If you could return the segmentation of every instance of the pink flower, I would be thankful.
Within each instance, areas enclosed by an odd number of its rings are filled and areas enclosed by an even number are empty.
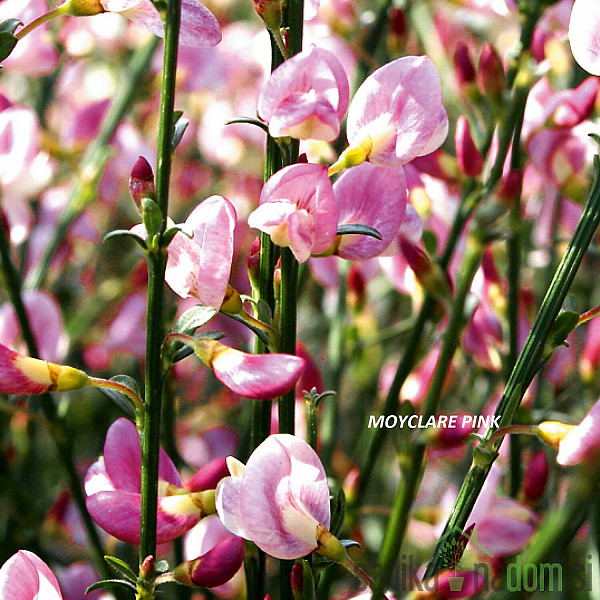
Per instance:
[[[235,208],[227,199],[215,195],[204,200],[192,211],[181,228],[187,233],[177,233],[167,248],[168,256],[165,281],[177,295],[183,298],[196,297],[201,303],[219,309],[223,300],[229,279],[233,254],[233,245],[236,216]],[[146,234],[144,225],[136,225],[131,231],[145,238]]]
[[[158,11],[150,0],[67,0],[68,13],[77,16],[88,16],[106,12],[118,13],[141,25],[159,37],[164,37],[164,32],[161,18]],[[222,36],[220,26],[214,15],[197,0],[182,0],[181,7],[181,26],[179,38],[179,43],[183,46],[202,47],[218,45]]]
[[[441,84],[435,67],[427,56],[415,57],[410,56],[397,59],[379,68],[364,81],[355,94],[349,108],[347,120],[347,138],[350,146],[340,157],[337,163],[330,168],[330,174],[344,168],[368,161],[378,166],[391,167],[405,164],[417,157],[427,154],[438,148],[447,135],[448,125],[446,113],[442,103]]]
[[[265,184],[260,195],[260,205],[248,218],[249,225],[270,235],[273,243],[282,247],[289,247],[299,263],[306,261],[312,253],[317,254],[326,251],[335,237],[337,230],[338,211],[331,184],[327,174],[327,167],[323,165],[301,163],[286,167],[275,173]]]
[[[192,347],[197,356],[213,371],[217,379],[234,392],[247,398],[263,400],[275,398],[293,389],[301,375],[304,367],[304,360],[298,356],[274,353],[266,354],[249,354],[227,346],[215,340],[199,339],[173,333],[169,338],[173,341],[180,341]]]
[[[289,434],[277,434],[269,437],[255,449],[245,466],[231,457],[228,462],[231,476],[221,481],[217,489],[217,511],[224,525],[232,532],[252,541],[267,554],[279,559],[293,559],[302,557],[316,549],[320,530],[329,528],[330,520],[329,492],[325,472],[317,455],[307,443]]]
[[[18,353],[0,343],[0,393],[7,394],[41,394],[47,391],[67,391],[77,389],[88,385],[88,376],[83,372],[73,368],[26,356]]]
[[[233,534],[226,529],[217,515],[210,515],[201,520],[195,527],[186,534],[184,541],[184,555],[187,560],[175,569],[175,579],[192,585],[210,588],[213,593],[220,597],[229,597],[235,594],[243,580],[242,567],[244,552],[244,546],[243,539]]]
[[[20,550],[5,562],[0,570],[0,597],[4,599],[25,600],[62,600],[62,595],[56,578],[48,566],[35,554],[26,550]]]
[[[340,123],[348,107],[349,99],[349,89],[348,78],[338,59],[329,51],[311,45],[309,49],[295,55],[277,68],[263,86],[258,102],[258,113],[263,120],[269,124],[269,132],[274,137],[289,136],[300,139],[314,139],[333,142],[338,136],[340,131]]]
[[[571,14],[568,36],[571,46],[571,50],[575,59],[580,66],[591,74],[600,75],[600,4],[595,0],[575,0]]]
[[[406,186],[403,168],[386,169],[365,163],[344,173],[333,185],[339,213],[338,224],[358,223],[371,226],[381,234],[382,239],[378,240],[369,236],[352,234],[340,236],[335,254],[345,259],[356,260],[371,258],[382,254],[393,241],[404,218],[406,206]]]
[[[133,423],[123,417],[115,421],[108,430],[105,442],[103,456],[89,468],[85,479],[86,503],[89,513],[98,525],[116,538],[131,544],[138,544],[140,533],[140,503],[141,452],[137,429]],[[157,543],[161,544],[172,540],[189,530],[197,523],[205,510],[202,504],[207,493],[191,494],[182,489],[182,483],[172,461],[161,448],[159,462],[159,492],[157,522]]]

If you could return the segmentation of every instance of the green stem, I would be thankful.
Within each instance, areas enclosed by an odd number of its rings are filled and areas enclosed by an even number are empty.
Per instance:
[[[510,424],[524,394],[540,366],[546,340],[600,221],[600,158],[596,155],[594,159],[595,174],[589,199],[585,207],[573,237],[561,260],[558,268],[546,293],[537,316],[504,390],[495,414],[499,419],[499,429]],[[491,452],[478,454],[475,458],[472,466],[464,481],[441,538],[457,528],[464,528],[473,507],[495,458],[502,439],[497,439],[491,446]],[[432,577],[441,567],[441,544],[438,545],[424,578]],[[495,430],[492,426],[485,435],[488,441],[494,436]]]
[[[52,396],[48,393],[39,395],[39,401],[46,420],[50,425],[48,429],[57,451],[58,457],[67,475],[69,487],[73,501],[81,517],[87,536],[95,566],[100,574],[106,578],[110,578],[113,574],[104,560],[105,551],[94,523],[87,510],[84,494],[75,464],[71,442],[62,422],[59,417]],[[22,282],[21,277],[12,259],[8,230],[8,225],[3,211],[0,206],[0,258],[7,291],[18,321],[29,355],[34,358],[39,358],[39,352],[22,297]]]
[[[148,72],[158,44],[159,39],[153,36],[145,45],[136,50],[122,85],[104,120],[99,134],[90,145],[81,159],[77,177],[71,187],[67,205],[54,229],[52,238],[45,247],[39,261],[29,274],[25,286],[30,289],[38,289],[42,287],[57,249],[67,236],[69,228],[81,213],[97,197],[97,184],[103,172],[104,167],[110,156],[109,143],[117,127],[131,107],[132,102],[139,90],[142,79]]]
[[[426,420],[437,412],[448,371],[459,343],[461,330],[464,325],[464,305],[475,275],[480,265],[485,246],[475,235],[470,235],[467,240],[467,246],[457,283],[455,296],[447,326],[444,332],[438,362],[423,405],[423,419]],[[393,503],[392,512],[385,534],[378,562],[381,568],[375,584],[373,600],[381,600],[383,593],[387,586],[404,538],[412,505],[421,479],[426,445],[420,442],[412,447],[407,467],[403,472],[404,477],[400,484]],[[478,224],[474,223],[472,229],[477,232]]]
[[[45,13],[37,18],[15,34],[16,39],[20,40],[33,30],[54,18],[68,14],[68,3],[65,3]]]
[[[148,277],[148,290],[146,323],[147,333],[145,367],[145,400],[146,414],[141,440],[142,449],[140,551],[140,567],[147,556],[156,556],[156,536],[158,471],[163,377],[161,359],[161,352],[164,335],[164,280],[166,264],[166,250],[160,247],[147,253]],[[181,17],[181,0],[170,0],[163,25],[165,33],[162,81],[158,133],[156,181],[156,202],[162,212],[164,229],[168,212],[169,188],[171,170],[175,91],[178,42]],[[142,588],[150,582],[142,581]]]

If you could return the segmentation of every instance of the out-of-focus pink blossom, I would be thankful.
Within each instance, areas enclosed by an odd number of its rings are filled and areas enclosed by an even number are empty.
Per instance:
[[[380,255],[386,251],[397,234],[406,212],[406,185],[403,167],[386,169],[365,163],[344,173],[335,181],[333,188],[338,207],[338,225],[354,223],[369,225],[378,231],[383,239],[379,240],[369,236],[353,234],[339,236],[334,243],[336,247],[335,254],[350,260],[362,260]]]
[[[289,434],[277,434],[269,437],[255,449],[245,466],[233,458],[228,459],[231,476],[223,480],[217,488],[217,511],[224,525],[232,532],[252,541],[267,554],[280,559],[297,559],[315,550],[318,545],[319,525],[328,530],[330,521],[329,493],[325,472],[317,455],[307,443]]]
[[[226,529],[217,515],[209,515],[203,519],[184,536],[184,558],[189,562],[175,568],[180,575],[195,585],[210,588],[213,593],[221,598],[229,598],[241,591],[244,580],[242,565],[244,550],[243,540]]]
[[[580,66],[591,74],[600,75],[600,4],[594,0],[575,0],[571,14],[568,34],[572,52],[575,59]]]
[[[20,550],[5,562],[0,570],[0,597],[4,599],[23,600],[63,600],[57,579],[48,566],[35,554],[26,550]]]
[[[409,56],[397,59],[379,68],[364,81],[355,94],[350,104],[347,121],[347,135],[350,146],[340,157],[337,163],[331,167],[331,172],[366,161],[385,167],[403,165],[418,156],[430,153],[438,147],[446,137],[448,128],[447,116],[442,103],[441,86],[437,70],[427,56],[416,57]]]
[[[141,477],[141,454],[139,438],[135,424],[121,417],[115,421],[108,430],[104,446],[103,457],[93,464],[88,471],[85,479],[86,503],[89,513],[98,525],[116,538],[131,544],[138,544],[140,535]],[[159,460],[159,493],[157,515],[157,543],[161,544],[172,540],[189,530],[197,523],[202,514],[202,507],[198,506],[194,497],[182,489],[182,482],[172,462],[161,448]]]
[[[96,590],[86,594],[86,589],[100,579],[97,572],[89,563],[78,562],[70,565],[66,568],[56,570],[57,577],[62,591],[64,600],[103,600],[111,600],[113,596],[110,596],[101,590]]]
[[[64,332],[61,311],[56,301],[48,292],[38,291],[24,291],[23,296],[23,301],[38,348],[40,355],[54,362],[63,360],[67,351],[68,341]],[[14,309],[10,303],[0,305],[0,343],[10,347],[25,351],[25,345],[20,343],[21,331]]]
[[[337,232],[338,210],[326,166],[312,164],[300,163],[288,166],[275,173],[265,184],[260,196],[260,206],[248,217],[248,224],[252,227],[269,234],[273,243],[282,247],[289,247],[299,263],[306,261],[311,254],[318,254],[326,251],[332,242]]]
[[[333,141],[338,137],[342,120],[349,104],[349,89],[348,78],[337,57],[328,51],[312,45],[309,49],[295,55],[277,68],[263,86],[258,102],[258,114],[269,126],[269,132],[273,137],[289,136],[299,139],[313,139],[327,141]]]
[[[469,123],[465,115],[461,115],[457,121],[455,139],[456,152],[458,165],[462,172],[469,177],[476,177],[480,175],[483,169],[483,158],[476,146],[472,137]]]
[[[530,458],[527,464],[524,476],[523,485],[523,492],[524,500],[530,504],[538,504],[545,491],[548,480],[549,472],[549,467],[547,458],[544,450],[538,450]]]

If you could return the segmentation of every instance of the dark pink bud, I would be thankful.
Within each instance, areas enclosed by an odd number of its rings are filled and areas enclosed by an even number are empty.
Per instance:
[[[537,503],[544,493],[548,479],[549,471],[549,467],[546,455],[543,450],[538,450],[530,459],[525,472],[523,487],[524,500],[530,504]]]
[[[476,146],[472,137],[469,123],[465,115],[461,115],[458,119],[456,127],[455,140],[457,160],[460,170],[469,177],[476,177],[480,175],[483,169],[483,158]]]
[[[486,42],[483,45],[478,64],[477,75],[477,80],[478,86],[481,92],[492,99],[499,100],[504,89],[504,68],[501,59],[492,45]]]
[[[471,59],[467,45],[463,42],[459,42],[456,47],[454,55],[454,64],[457,81],[462,86],[475,82],[476,76],[475,68]]]
[[[0,93],[0,112],[1,112],[6,109],[11,107],[13,105],[7,97]]]
[[[221,479],[229,475],[225,457],[219,457],[214,459],[197,471],[185,485],[186,489],[192,492],[196,492],[214,489]]]
[[[232,578],[242,565],[244,554],[244,544],[242,538],[232,535],[218,543],[209,551],[195,560],[184,562],[177,566],[173,573],[174,579],[179,582],[194,587],[213,588],[224,584]]]
[[[139,208],[143,198],[155,199],[155,192],[154,177],[152,168],[148,162],[144,157],[140,156],[137,160],[132,169],[129,181],[129,192],[131,197]]]
[[[391,32],[396,36],[402,38],[406,35],[407,28],[405,15],[402,9],[398,8],[391,8],[389,15],[389,27]]]
[[[523,172],[520,170],[511,170],[504,177],[503,175],[497,195],[499,200],[505,204],[510,205],[514,204],[515,200],[520,196],[522,188]]]
[[[148,580],[153,579],[156,574],[156,568],[155,561],[153,556],[149,555],[144,559],[142,564],[140,568],[140,575],[143,579]]]
[[[557,106],[552,115],[552,120],[557,127],[573,127],[590,117],[593,112],[598,92],[599,82],[597,77],[590,77],[584,81],[576,88],[567,92],[565,100]]]
[[[363,273],[356,263],[351,263],[348,273],[347,281],[348,297],[349,304],[355,309],[359,310],[364,306],[366,297],[366,282]]]
[[[247,260],[247,269],[250,282],[254,288],[258,288],[260,277],[260,257],[261,243],[260,236],[257,236],[251,244]]]
[[[307,164],[308,162],[308,158],[306,153],[303,153],[299,155],[297,162],[299,163],[303,163]]]
[[[304,578],[304,568],[302,562],[296,562],[293,566],[290,575],[290,580],[292,592],[294,600],[303,600]]]
[[[301,342],[297,342],[296,347],[296,355],[300,357],[304,360],[305,366],[296,387],[297,393],[297,397],[303,399],[302,392],[304,390],[309,391],[314,388],[320,393],[325,389],[322,375],[318,366],[315,361],[306,348]]]
[[[464,414],[457,414],[455,415],[448,415],[448,426],[432,428],[427,430],[427,439],[430,444],[437,448],[443,448],[447,449],[456,447],[463,444],[473,430],[473,426],[470,419],[464,419]]]

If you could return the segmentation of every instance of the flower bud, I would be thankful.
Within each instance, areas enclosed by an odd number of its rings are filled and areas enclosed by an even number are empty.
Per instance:
[[[258,289],[260,278],[260,259],[261,243],[260,236],[257,236],[251,244],[247,260],[247,267],[248,275],[252,288]]]
[[[458,165],[461,171],[469,177],[475,178],[480,175],[483,169],[483,158],[476,146],[472,137],[469,123],[465,115],[461,115],[458,119],[456,127],[455,139],[456,153]]]
[[[481,92],[492,101],[500,101],[504,88],[504,70],[502,62],[494,47],[488,43],[484,43],[478,62],[477,79],[478,86]]]
[[[232,578],[242,565],[244,554],[244,544],[242,538],[232,535],[217,544],[209,551],[194,560],[183,562],[174,569],[173,578],[178,582],[193,587],[213,588],[224,584]]]
[[[151,554],[144,559],[140,568],[140,575],[142,579],[146,580],[150,580],[154,578],[156,574],[156,566],[154,557]]]
[[[268,30],[280,29],[282,18],[282,8],[280,0],[254,0],[254,10],[263,21]]]
[[[292,593],[294,600],[303,600],[304,578],[304,568],[302,562],[295,562],[291,570],[290,577],[290,581]]]
[[[320,523],[317,527],[317,552],[335,562],[345,564],[347,561],[347,553],[345,548],[338,539],[323,526]]]
[[[525,501],[530,504],[537,504],[544,493],[548,479],[549,471],[549,467],[546,455],[543,450],[538,450],[531,458],[527,465],[524,477],[523,488],[523,493]]]
[[[140,156],[133,167],[131,173],[129,181],[129,193],[139,210],[141,207],[142,198],[148,198],[155,199],[155,189],[154,176],[152,168],[148,162],[144,157]]]
[[[475,68],[469,54],[468,46],[463,42],[459,42],[456,47],[453,58],[455,70],[456,78],[460,86],[466,86],[475,82],[476,78],[476,73]]]

